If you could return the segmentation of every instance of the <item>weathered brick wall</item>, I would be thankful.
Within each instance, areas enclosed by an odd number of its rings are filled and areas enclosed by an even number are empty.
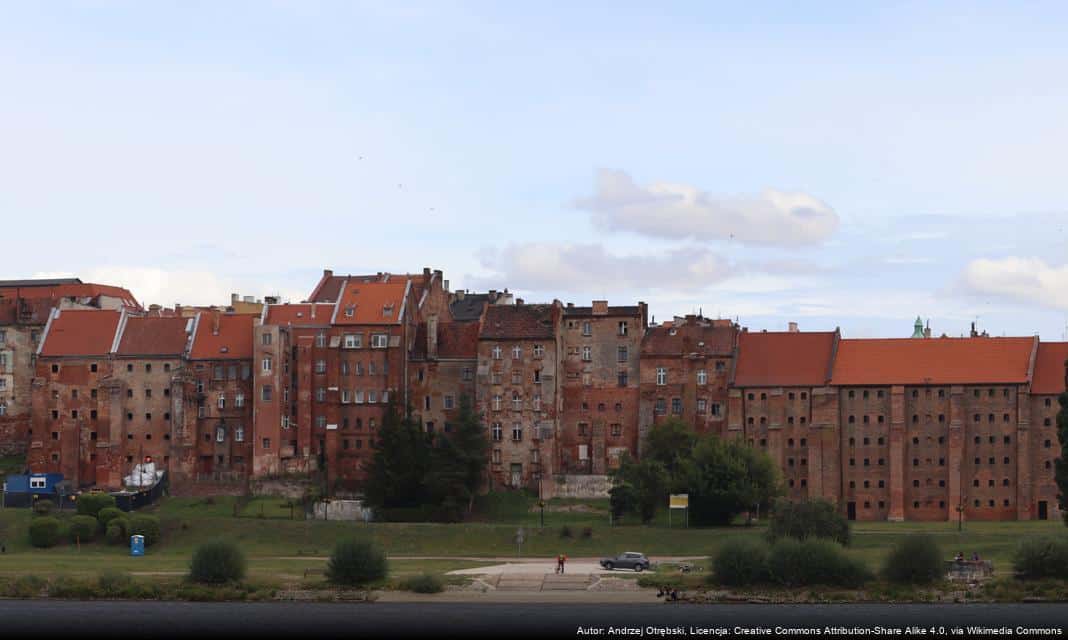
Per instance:
[[[607,498],[612,485],[610,476],[593,474],[560,474],[553,477],[552,485],[553,497],[562,498],[580,498],[584,499],[599,498]]]

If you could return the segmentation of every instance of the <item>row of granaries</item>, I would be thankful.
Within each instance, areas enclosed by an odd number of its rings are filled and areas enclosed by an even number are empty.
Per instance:
[[[31,471],[61,472],[78,486],[118,486],[136,462],[151,458],[168,470],[173,490],[198,493],[236,491],[252,478],[324,472],[332,487],[357,489],[370,461],[388,400],[408,405],[428,433],[450,432],[463,394],[474,399],[491,443],[489,486],[534,488],[549,497],[562,476],[606,474],[624,452],[640,458],[644,434],[658,421],[679,417],[699,431],[741,438],[779,462],[789,497],[821,496],[835,501],[849,517],[864,520],[1044,519],[1058,517],[1053,464],[1060,451],[1056,433],[1057,397],[1066,390],[1068,343],[1041,342],[1035,337],[844,339],[834,332],[750,331],[729,320],[688,316],[650,325],[645,304],[626,306],[525,303],[505,292],[451,292],[440,270],[416,274],[324,275],[306,301],[225,307],[145,310],[126,289],[71,281],[0,282],[0,447],[25,451]]]

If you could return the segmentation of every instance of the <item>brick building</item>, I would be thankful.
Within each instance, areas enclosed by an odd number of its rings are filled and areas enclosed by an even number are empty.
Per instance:
[[[692,425],[698,433],[725,434],[727,412],[728,386],[736,352],[739,327],[727,319],[709,319],[696,315],[690,315],[648,328],[641,343],[640,366],[640,436],[641,440],[652,426],[668,418],[679,418]]]
[[[593,301],[589,307],[566,304],[558,326],[560,414],[557,444],[555,451],[557,472],[567,474],[604,474],[617,463],[623,452],[635,456],[639,446],[639,400],[641,347],[647,324],[647,306],[641,302],[634,306],[609,306],[607,301]]]
[[[477,406],[489,430],[491,443],[490,487],[522,487],[543,491],[543,481],[553,474],[553,438],[557,434],[560,404],[558,371],[560,356],[555,333],[563,311],[561,303],[529,305],[518,299],[514,306],[490,305],[485,308],[478,340],[477,377]]]
[[[139,309],[139,305],[130,292],[122,288],[83,282],[76,278],[0,281],[0,455],[22,454],[26,451],[31,420],[31,382],[34,376],[34,356],[51,311],[55,308],[76,309],[104,308],[117,310],[122,308]]]
[[[738,336],[738,355],[728,394],[728,433],[744,438],[750,445],[765,450],[782,471],[787,496],[793,499],[824,497],[834,500],[838,494],[839,424],[828,405],[828,398],[834,393],[828,386],[839,340],[839,332],[751,332],[743,330]]]

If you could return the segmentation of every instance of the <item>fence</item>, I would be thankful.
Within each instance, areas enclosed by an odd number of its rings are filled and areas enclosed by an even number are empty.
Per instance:
[[[157,502],[162,496],[166,495],[169,482],[165,471],[160,480],[150,489],[146,491],[112,493],[116,500],[116,506],[121,510],[127,512],[139,509]]]

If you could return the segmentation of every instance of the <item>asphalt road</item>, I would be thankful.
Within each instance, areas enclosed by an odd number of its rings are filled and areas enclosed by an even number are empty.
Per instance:
[[[1029,629],[1054,628],[1063,632],[1068,622],[1068,604],[970,605],[778,605],[560,604],[377,603],[367,604],[282,603],[92,602],[34,600],[0,600],[0,629],[4,638],[46,637],[41,634],[64,633],[63,637],[149,638],[200,635],[206,638],[285,636],[314,638],[333,637],[560,637],[619,636],[609,633],[608,627],[641,629],[640,637],[745,637],[773,635],[777,628],[820,630],[797,635],[843,637],[824,628],[829,627],[891,630],[878,634],[869,630],[863,635],[903,635],[909,626],[936,630],[943,628],[978,626],[1011,629],[1011,636],[1053,637],[1057,635],[1021,632],[1018,627]],[[654,633],[657,628],[675,628],[683,633]],[[589,631],[580,635],[580,627]]]

